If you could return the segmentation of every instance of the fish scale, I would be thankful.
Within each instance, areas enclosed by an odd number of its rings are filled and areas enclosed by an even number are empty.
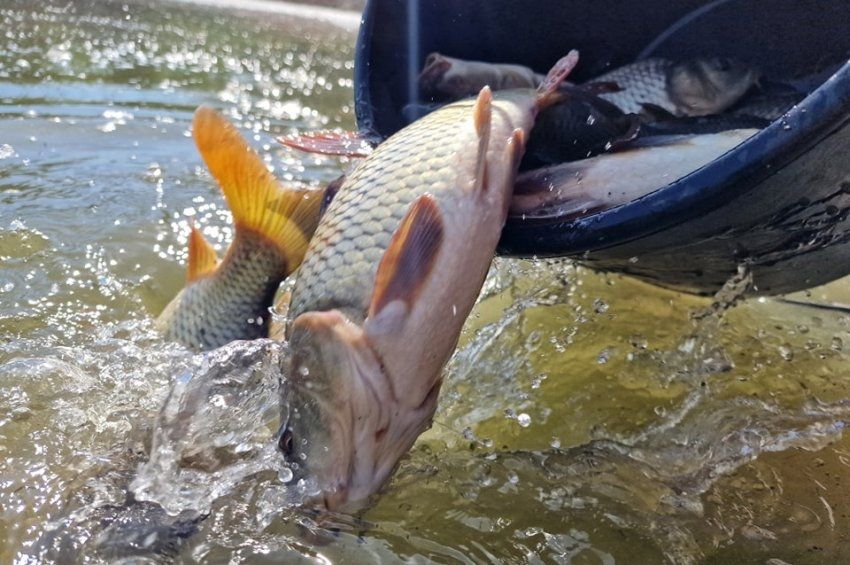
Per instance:
[[[431,193],[438,197],[442,191],[454,190],[455,171],[445,164],[469,147],[456,135],[458,122],[470,119],[473,105],[472,101],[457,103],[427,116],[390,138],[376,149],[369,161],[369,166],[360,166],[348,177],[329,207],[310,244],[294,290],[289,311],[292,319],[305,312],[338,309],[355,321],[361,321],[368,307],[379,262],[392,236],[413,201],[422,194]]]
[[[266,305],[270,303],[286,271],[286,262],[277,249],[261,236],[247,232],[240,234],[240,240],[218,271],[218,276],[208,276],[185,288],[176,302],[183,311],[191,314],[176,317],[165,333],[166,337],[199,349],[207,349],[222,346],[238,336],[242,339],[253,339],[264,337],[267,333],[269,313]]]
[[[193,121],[193,135],[199,150],[212,175],[220,185],[233,215],[236,235],[220,265],[215,250],[195,225],[190,228],[187,285],[169,304],[157,319],[157,325],[166,337],[194,349],[205,350],[221,346],[233,340],[245,340],[268,336],[269,310],[280,282],[299,265],[319,218],[323,195],[321,191],[305,191],[284,187],[271,174],[263,161],[234,126],[211,108],[199,107]]]
[[[643,110],[642,103],[647,102],[655,104],[672,113],[676,112],[676,106],[670,99],[667,87],[667,74],[672,64],[668,59],[650,58],[614,70],[595,78],[593,82],[608,82],[617,83],[623,90],[612,93],[601,93],[600,97],[616,105],[623,111],[627,113],[639,113]]]

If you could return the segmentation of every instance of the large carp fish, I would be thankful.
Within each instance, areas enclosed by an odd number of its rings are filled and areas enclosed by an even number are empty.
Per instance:
[[[558,100],[558,87],[578,61],[575,50],[558,62],[539,87],[492,92],[485,86],[476,98],[449,104],[402,129],[376,148],[345,180],[318,225],[299,272],[289,308],[291,364],[282,395],[282,423],[278,443],[298,482],[303,480],[310,500],[331,510],[366,498],[380,489],[402,457],[431,422],[436,406],[443,368],[455,348],[462,327],[477,298],[490,265],[507,214],[517,170],[537,114]]]

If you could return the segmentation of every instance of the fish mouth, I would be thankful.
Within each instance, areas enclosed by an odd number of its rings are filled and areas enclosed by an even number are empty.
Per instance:
[[[362,329],[334,309],[327,312],[309,312],[301,315],[293,323],[290,344],[292,348],[289,401],[290,411],[301,414],[289,415],[288,425],[298,446],[294,458],[304,474],[315,480],[319,491],[311,501],[330,510],[336,510],[353,502],[366,498],[378,490],[388,476],[383,462],[387,457],[387,447],[382,441],[396,403],[391,384]]]

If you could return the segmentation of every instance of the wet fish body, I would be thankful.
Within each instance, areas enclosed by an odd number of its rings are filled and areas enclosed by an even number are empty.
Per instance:
[[[550,221],[554,218],[563,220],[614,207],[647,195],[706,165],[757,133],[759,129],[740,129],[701,135],[648,137],[631,143],[629,147],[581,161],[572,162],[523,173],[517,179],[509,216],[519,222]]]
[[[600,94],[601,97],[611,102],[627,113],[642,113],[644,104],[656,105],[676,116],[699,116],[720,113],[741,98],[758,80],[759,72],[739,62],[722,57],[685,60],[678,62],[660,58],[650,58],[621,67],[594,79],[590,84],[598,82],[616,83],[621,91]]]
[[[485,87],[476,99],[447,105],[398,132],[378,147],[347,179],[324,216],[308,249],[290,304],[292,365],[283,403],[280,446],[298,477],[314,477],[320,502],[331,508],[366,498],[381,486],[402,456],[428,425],[435,409],[442,369],[455,347],[462,326],[483,284],[505,217],[524,142],[538,109],[553,91],[509,90],[493,94]],[[548,83],[556,85],[577,61],[576,53],[560,62]]]
[[[193,134],[199,149],[213,176],[221,186],[234,217],[235,236],[223,260],[219,263],[215,249],[206,241],[198,228],[193,225],[190,234],[187,285],[172,301],[158,318],[157,325],[166,337],[193,349],[203,350],[215,348],[234,340],[266,337],[269,331],[271,306],[281,281],[299,266],[319,218],[323,195],[322,191],[288,189],[279,184],[262,161],[233,126],[211,108],[200,107],[195,116]]]
[[[583,159],[610,149],[615,141],[633,136],[637,133],[638,120],[636,116],[625,114],[613,104],[595,95],[584,92],[575,87],[563,86],[558,90],[563,101],[543,110],[537,118],[529,139],[527,151],[521,169],[525,170],[562,162]]]

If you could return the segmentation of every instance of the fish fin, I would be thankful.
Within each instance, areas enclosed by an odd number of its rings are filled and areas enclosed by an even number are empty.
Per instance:
[[[319,131],[313,132],[296,134],[277,138],[278,142],[288,147],[311,153],[359,158],[368,156],[373,150],[376,141],[367,135],[358,132],[344,131]]]
[[[577,64],[579,60],[579,54],[577,50],[571,50],[568,54],[559,60],[551,69],[544,80],[537,89],[537,106],[543,108],[557,102],[562,98],[558,94],[558,89]]]
[[[644,123],[640,116],[636,114],[631,113],[623,116],[622,122],[626,129],[623,133],[610,141],[606,151],[611,152],[615,152],[620,150],[629,148],[629,143],[638,138]]]
[[[412,205],[391,239],[390,243],[381,260],[377,271],[374,289],[368,315],[372,318],[391,303],[399,300],[411,305],[418,295],[434,265],[444,237],[444,227],[442,215],[433,196],[428,193],[419,197]]]
[[[273,314],[271,317],[269,327],[269,338],[278,341],[285,341],[286,326],[285,319],[288,313],[292,291],[286,290],[279,293],[273,304],[272,309]]]
[[[477,190],[486,191],[487,187],[487,154],[492,127],[492,93],[489,87],[485,85],[480,92],[476,100],[473,110],[473,122],[479,139],[479,143],[475,177],[475,186]]]
[[[642,109],[641,112],[642,116],[650,121],[663,121],[676,120],[677,118],[674,114],[662,107],[656,104],[645,102],[641,104]]]
[[[525,152],[526,138],[525,132],[520,127],[513,130],[506,147],[507,156],[506,156],[510,163],[517,165],[521,160]]]
[[[565,221],[610,207],[600,196],[600,188],[608,189],[609,184],[606,179],[600,180],[592,176],[593,168],[599,161],[594,159],[588,159],[566,163],[553,167],[526,172],[518,176],[510,204],[507,221],[515,225],[528,224],[533,225],[542,221]],[[616,188],[628,182],[627,176]]]
[[[336,195],[347,179],[347,175],[341,175],[341,176],[328,183],[325,187],[319,214],[324,215],[324,214]]]
[[[192,222],[188,243],[188,255],[187,284],[214,272],[218,264],[218,259],[217,254],[213,246],[203,235],[199,229]]]
[[[269,240],[280,252],[286,263],[286,274],[291,273],[302,261],[309,241],[318,223],[324,191],[310,190],[298,190],[282,186],[270,172],[263,161],[233,125],[212,108],[202,106],[194,113],[193,134],[199,150],[212,175],[220,185],[233,215],[236,231],[247,229],[259,234]]]

